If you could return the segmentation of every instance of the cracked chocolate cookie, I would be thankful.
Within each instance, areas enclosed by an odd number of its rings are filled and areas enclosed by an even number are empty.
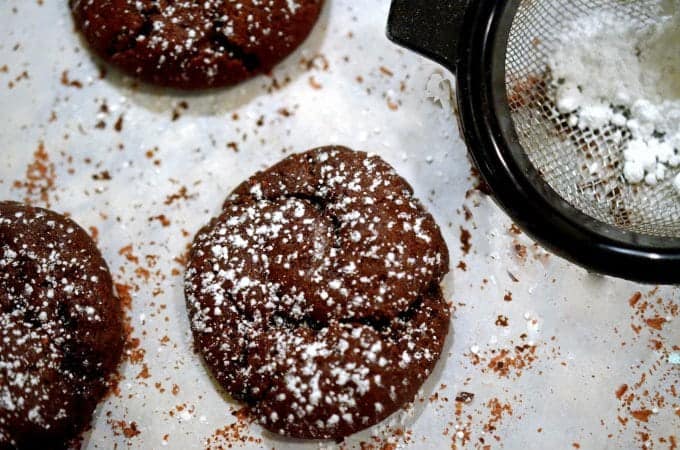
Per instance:
[[[290,156],[264,172],[258,173],[236,188],[223,205],[223,212],[195,235],[185,279],[185,293],[196,345],[215,378],[235,398],[248,404],[256,419],[271,431],[297,438],[339,439],[379,422],[413,399],[439,358],[448,329],[450,314],[439,285],[448,268],[448,251],[437,224],[414,196],[410,185],[380,158],[341,147],[325,147]]]
[[[115,368],[121,355],[123,341],[122,320],[119,302],[114,296],[111,277],[105,263],[91,238],[73,221],[53,212],[12,202],[0,202],[0,449],[64,448],[90,421],[93,410],[107,390],[107,378]]]
[[[322,0],[139,0],[69,0],[76,25],[96,53],[128,73],[154,84],[184,89],[199,89],[232,85],[258,74],[266,72],[297,48],[306,38],[319,16]]]

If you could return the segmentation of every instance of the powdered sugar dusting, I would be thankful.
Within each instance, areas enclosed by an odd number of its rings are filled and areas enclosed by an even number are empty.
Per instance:
[[[53,429],[57,434],[63,425],[54,425],[61,419],[75,414],[75,424],[84,423],[103,391],[104,381],[111,364],[102,362],[101,347],[109,344],[106,334],[98,335],[98,327],[111,327],[110,333],[115,334],[116,317],[112,321],[110,276],[99,255],[88,247],[89,238],[71,222],[46,210],[27,208],[15,203],[0,202],[0,444],[24,446],[25,429],[41,435]],[[109,348],[115,363],[116,342]]]
[[[115,7],[108,6],[109,2],[100,0],[76,0],[71,4],[79,26],[90,42],[101,54],[133,75],[178,87],[207,87],[220,84],[231,84],[254,74],[268,70],[301,42],[315,21],[320,5],[320,0],[217,0],[164,2],[156,0],[125,0]]]
[[[439,230],[399,176],[381,159],[341,148],[330,148],[293,156],[240,186],[226,203],[222,216],[197,235],[186,279],[186,293],[192,316],[192,325],[207,361],[232,395],[252,403],[261,423],[275,431],[295,436],[338,437],[373,424],[409,400],[437,361],[448,323],[448,313],[437,286],[449,263]],[[363,396],[380,399],[381,408],[365,407]]]

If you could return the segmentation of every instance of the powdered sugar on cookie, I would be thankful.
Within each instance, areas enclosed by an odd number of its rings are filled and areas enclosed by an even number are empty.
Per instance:
[[[71,0],[71,6],[78,26],[98,53],[131,74],[155,83],[182,88],[200,88],[229,85],[270,69],[300,44],[310,31],[318,16],[322,0],[231,0],[179,1],[169,2],[165,0]]]
[[[448,255],[438,227],[414,197],[408,184],[378,157],[331,146],[291,157],[240,185],[225,203],[223,214],[196,235],[186,279],[186,294],[198,346],[216,377],[232,395],[249,403],[263,425],[274,431],[297,437],[338,438],[372,425],[411,400],[439,357],[448,326],[449,314],[438,284],[448,269]]]
[[[122,331],[120,307],[112,292],[111,278],[104,262],[87,234],[70,220],[49,211],[9,202],[0,202],[0,447],[7,445],[22,448],[37,448],[69,439],[86,424],[99,398],[104,394],[106,378],[117,363],[122,347]]]

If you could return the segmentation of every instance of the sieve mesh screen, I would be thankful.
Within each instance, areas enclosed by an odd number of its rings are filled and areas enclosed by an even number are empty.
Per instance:
[[[581,129],[569,125],[567,116],[560,114],[554,104],[555,88],[548,65],[548,59],[558,42],[558,37],[565,26],[574,20],[590,13],[596,8],[606,8],[626,19],[646,24],[654,19],[658,2],[647,0],[630,1],[610,0],[575,0],[567,2],[554,0],[523,0],[517,12],[510,31],[505,64],[505,81],[511,116],[521,144],[529,159],[544,179],[562,198],[585,214],[622,230],[663,237],[680,237],[680,197],[671,183],[677,171],[655,186],[627,184],[623,176],[623,148],[631,137],[627,129],[609,124],[597,130]]]

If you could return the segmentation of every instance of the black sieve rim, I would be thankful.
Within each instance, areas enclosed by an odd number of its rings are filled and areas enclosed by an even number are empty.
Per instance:
[[[680,282],[680,239],[660,237],[622,230],[588,216],[568,203],[544,181],[523,150],[510,115],[505,82],[505,56],[509,33],[520,0],[497,1],[493,0],[464,1],[442,0],[393,0],[387,32],[390,38],[439,62],[456,74],[459,123],[470,154],[482,177],[489,186],[497,203],[528,235],[553,252],[593,272],[649,283],[676,284]]]

